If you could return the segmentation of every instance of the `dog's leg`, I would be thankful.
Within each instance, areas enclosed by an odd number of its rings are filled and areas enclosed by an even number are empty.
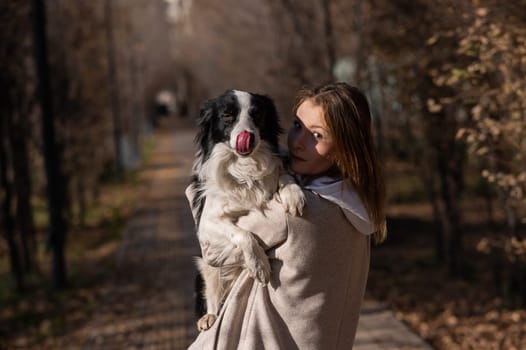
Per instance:
[[[233,229],[229,231],[232,242],[238,246],[243,253],[245,267],[251,277],[257,280],[264,285],[266,285],[270,278],[270,263],[265,251],[253,235],[253,234],[247,231],[243,230],[232,224]]]
[[[197,266],[204,281],[204,294],[206,299],[207,313],[197,321],[197,327],[200,332],[207,330],[212,326],[216,319],[220,308],[223,289],[220,277],[220,268],[213,267],[207,264],[204,260],[199,258],[197,261]]]
[[[223,216],[222,218],[209,218],[201,223],[200,231],[205,232],[208,237],[213,236],[222,236],[229,241],[239,247],[243,255],[245,268],[249,271],[249,275],[265,285],[267,284],[270,278],[270,265],[265,251],[253,235],[253,234],[238,227],[228,218]]]
[[[276,195],[279,202],[281,202],[287,212],[294,216],[298,215],[302,215],[304,204],[305,206],[305,196],[300,186],[295,182],[293,177],[287,174],[282,174],[279,179],[279,189]]]

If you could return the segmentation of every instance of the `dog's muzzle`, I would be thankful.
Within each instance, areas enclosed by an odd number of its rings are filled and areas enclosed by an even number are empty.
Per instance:
[[[236,141],[236,152],[241,155],[245,156],[251,153],[253,150],[255,142],[255,134],[245,130],[238,134]]]

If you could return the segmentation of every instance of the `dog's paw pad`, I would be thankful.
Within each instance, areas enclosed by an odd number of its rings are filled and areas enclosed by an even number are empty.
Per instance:
[[[213,314],[206,314],[197,321],[197,327],[199,332],[205,331],[211,328],[217,318],[217,316]]]

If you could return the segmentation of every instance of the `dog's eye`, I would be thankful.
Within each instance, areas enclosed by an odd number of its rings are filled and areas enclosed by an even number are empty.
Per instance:
[[[222,117],[224,122],[227,123],[232,123],[234,120],[234,116],[233,116],[230,114],[223,114]]]

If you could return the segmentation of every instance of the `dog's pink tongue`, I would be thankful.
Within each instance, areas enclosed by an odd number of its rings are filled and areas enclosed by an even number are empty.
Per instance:
[[[248,154],[251,150],[250,147],[253,135],[253,134],[247,131],[243,131],[237,136],[236,143],[236,150],[239,154],[244,155]]]

